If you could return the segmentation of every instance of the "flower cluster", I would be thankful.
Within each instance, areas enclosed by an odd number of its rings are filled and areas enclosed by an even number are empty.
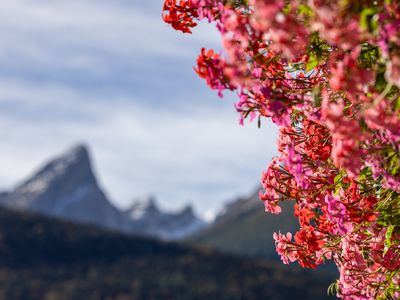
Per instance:
[[[178,4],[176,0],[167,0],[164,2],[163,13],[163,21],[171,25],[175,30],[179,30],[185,33],[191,33],[191,28],[196,26],[198,24],[194,20],[194,18],[198,17],[197,8],[192,2],[188,1],[182,0],[178,2]]]
[[[194,69],[197,74],[202,78],[206,80],[211,89],[218,89],[218,93],[222,98],[222,90],[227,89],[233,90],[236,88],[231,85],[229,81],[226,77],[224,73],[225,63],[218,54],[211,50],[206,51],[205,48],[201,48],[201,53],[197,60],[198,67]]]
[[[281,201],[293,201],[299,222],[299,231],[294,234],[274,233],[276,248],[284,263],[297,261],[301,266],[313,268],[327,260],[334,260],[341,275],[333,287],[339,297],[346,299],[400,299],[400,4],[393,0],[334,1],[330,0],[202,0],[165,0],[164,20],[178,30],[189,32],[196,24],[194,20],[206,19],[214,23],[220,32],[223,46],[223,56],[203,49],[198,59],[197,73],[222,96],[222,89],[237,90],[239,100],[235,106],[242,120],[267,117],[280,127],[277,146],[281,156],[274,158],[262,176],[263,192],[259,193],[267,211],[276,214],[281,213]]]

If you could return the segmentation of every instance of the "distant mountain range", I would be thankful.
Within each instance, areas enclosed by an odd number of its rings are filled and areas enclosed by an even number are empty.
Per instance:
[[[180,211],[173,213],[160,211],[153,196],[143,198],[137,198],[131,206],[131,207],[124,212],[132,220],[133,220],[138,228],[142,228],[145,235],[158,237],[167,240],[179,240],[195,233],[205,228],[208,224],[202,220],[196,217],[192,207],[188,205]]]
[[[265,213],[262,202],[258,198],[258,191],[246,197],[242,197],[228,203],[218,215],[213,223],[208,224],[196,216],[192,208],[188,206],[179,211],[174,213],[162,211],[157,205],[155,198],[150,196],[146,197],[136,198],[129,209],[122,211],[113,206],[99,186],[92,170],[92,166],[88,149],[83,145],[78,145],[57,158],[50,161],[11,191],[0,193],[0,205],[16,210],[37,213],[85,224],[89,224],[119,232],[131,234],[158,238],[164,240],[181,240],[191,245],[212,247],[227,253],[278,260],[272,236],[274,232],[295,232],[298,228],[298,221],[293,215],[293,206],[289,203],[283,205],[283,212],[277,216]]]
[[[239,198],[227,204],[211,225],[197,217],[190,205],[175,213],[161,211],[153,196],[136,198],[129,209],[122,211],[113,206],[99,186],[93,172],[89,152],[85,146],[79,145],[47,163],[30,177],[18,185],[12,190],[0,193],[0,205],[12,210],[0,209],[0,299],[116,299],[117,293],[122,293],[120,299],[173,299],[177,288],[182,294],[181,299],[307,299],[323,299],[328,283],[337,276],[331,269],[323,269],[311,274],[294,266],[280,266],[272,237],[274,231],[295,232],[299,225],[293,214],[293,207],[289,204],[284,205],[282,214],[276,216],[265,213],[262,202],[258,198],[258,191],[247,197]],[[254,260],[245,260],[219,254],[209,248],[214,248],[226,253],[267,259],[264,263]],[[150,237],[165,240],[181,240],[186,246],[149,240],[142,237]],[[87,225],[73,225],[66,220]],[[58,221],[47,217],[62,219]],[[98,289],[99,284],[104,288]]]
[[[169,213],[163,212],[157,207],[154,199],[146,200],[141,199],[134,203],[131,208],[126,211],[121,211],[111,204],[106,195],[100,188],[94,175],[88,150],[84,145],[79,145],[47,163],[29,178],[21,183],[12,191],[0,193],[0,205],[22,211],[28,211],[82,223],[86,223],[113,230],[131,234],[151,236],[167,240],[180,239],[192,234],[206,226],[205,222],[198,218],[189,206],[179,213]]]

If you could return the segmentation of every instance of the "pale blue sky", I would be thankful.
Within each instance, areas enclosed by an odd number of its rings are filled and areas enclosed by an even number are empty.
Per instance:
[[[202,215],[219,209],[223,203],[241,194],[249,194],[258,183],[261,173],[275,151],[275,126],[267,124],[260,130],[253,124],[242,127],[238,125],[238,118],[233,106],[235,95],[228,95],[221,101],[192,70],[201,47],[213,47],[219,50],[219,39],[215,29],[206,25],[197,29],[192,36],[175,32],[161,21],[162,1],[42,0],[14,0],[0,2],[0,34],[2,41],[0,48],[0,133],[2,137],[0,151],[0,188],[8,189],[32,172],[44,161],[79,142],[84,142],[90,146],[99,180],[112,201],[119,207],[126,207],[134,197],[153,193],[165,209],[177,209],[189,200]]]

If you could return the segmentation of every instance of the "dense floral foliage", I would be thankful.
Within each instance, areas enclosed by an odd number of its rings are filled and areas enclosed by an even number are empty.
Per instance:
[[[277,144],[280,156],[274,158],[262,176],[264,191],[260,196],[269,212],[277,214],[281,211],[279,204],[283,201],[294,201],[300,228],[294,235],[279,233],[274,235],[277,250],[285,264],[297,261],[301,266],[313,268],[331,258],[339,268],[340,278],[329,288],[343,299],[400,299],[400,45],[400,5],[398,1],[382,0],[339,1],[325,0],[166,0],[163,9],[164,20],[178,30],[189,33],[199,20],[205,19],[215,24],[221,35],[224,49],[220,54],[202,49],[196,72],[221,94],[224,89],[236,90],[239,98],[236,104],[241,120],[268,117],[280,128]]]

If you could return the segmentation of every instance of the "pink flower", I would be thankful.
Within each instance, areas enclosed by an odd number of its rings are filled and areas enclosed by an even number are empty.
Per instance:
[[[335,234],[339,234],[344,235],[352,231],[353,230],[353,226],[350,221],[351,220],[349,214],[347,213],[346,206],[341,202],[339,198],[331,195],[326,195],[325,200],[327,204],[328,211],[329,213],[327,217],[335,226]]]
[[[292,241],[292,234],[289,232],[285,235],[279,232],[279,233],[274,232],[273,237],[275,241],[276,249],[276,250],[279,255],[280,255],[282,260],[284,264],[289,264],[289,262],[293,262],[297,260],[297,253],[296,249],[292,244],[291,239]]]

